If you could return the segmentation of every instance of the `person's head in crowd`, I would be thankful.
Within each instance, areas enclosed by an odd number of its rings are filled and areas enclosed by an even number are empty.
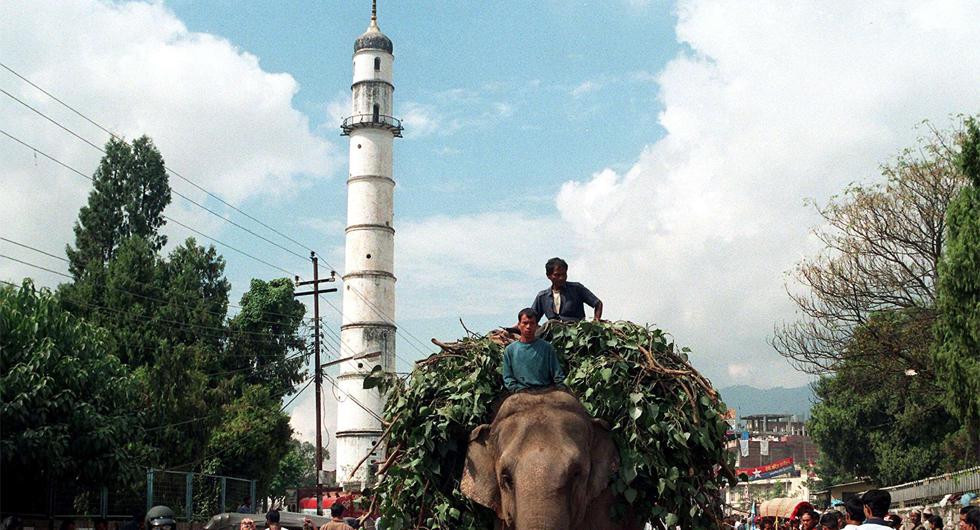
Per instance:
[[[943,527],[943,521],[942,517],[936,514],[930,514],[925,520],[923,525],[926,529],[937,530],[941,530]]]
[[[889,526],[896,529],[900,528],[902,522],[902,518],[897,514],[893,513],[888,513],[883,519],[888,522]]]
[[[960,524],[960,530],[980,530],[980,508],[974,507],[969,507],[970,509],[964,514]]]
[[[962,529],[964,523],[966,519],[966,515],[971,511],[979,509],[973,506],[965,506],[960,509],[959,514],[959,525]]]
[[[913,528],[920,525],[921,521],[921,511],[914,509],[908,513],[908,521]]]
[[[346,508],[341,502],[337,502],[332,505],[330,510],[331,512],[331,516],[338,519],[343,517],[346,510]]]
[[[267,512],[266,517],[266,527],[272,530],[277,530],[281,528],[280,523],[280,514],[278,510],[272,509]]]
[[[240,530],[256,530],[256,526],[254,520],[250,518],[243,518],[240,522]]]
[[[865,520],[864,505],[860,497],[852,497],[845,502],[845,523],[853,525],[861,525]]]
[[[879,489],[873,489],[864,493],[861,498],[864,505],[865,514],[866,518],[882,518],[887,514],[891,503],[891,499],[890,495],[887,491]]]
[[[838,512],[832,511],[828,511],[821,516],[819,522],[820,530],[840,530],[839,519],[837,515]]]
[[[109,525],[108,520],[103,518],[99,518],[94,520],[94,530],[109,530]]]
[[[774,530],[774,520],[769,518],[765,518],[762,523],[762,529],[765,530]]]
[[[803,513],[800,518],[800,526],[801,530],[813,530],[816,526],[819,520],[818,516],[814,510],[810,510]]]
[[[63,519],[60,524],[59,530],[76,530],[76,522],[72,519]]]

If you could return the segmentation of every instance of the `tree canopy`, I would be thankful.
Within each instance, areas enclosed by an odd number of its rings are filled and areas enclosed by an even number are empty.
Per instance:
[[[3,296],[17,302],[3,306],[12,316],[1,323],[17,333],[3,331],[4,455],[34,455],[61,476],[88,477],[98,481],[107,476],[131,477],[134,469],[144,473],[146,467],[216,473],[258,479],[259,495],[264,493],[289,449],[292,432],[281,402],[304,378],[308,354],[302,330],[305,307],[294,299],[290,279],[253,280],[236,315],[228,315],[231,285],[225,276],[226,262],[213,246],[206,247],[189,238],[166,251],[168,239],[162,231],[171,194],[163,157],[146,136],[131,142],[114,138],[106,144],[105,154],[93,176],[93,188],[74,225],[75,243],[66,249],[73,281],[60,285],[56,294],[29,295],[5,291]],[[52,412],[36,416],[23,435],[15,434],[33,405]],[[95,401],[91,404],[77,396],[87,391]],[[23,360],[25,352],[34,352],[39,357]],[[29,385],[41,385],[31,394]]]
[[[949,235],[947,248],[939,267],[939,282],[938,286],[935,358],[937,375],[951,411],[959,416],[966,425],[973,457],[980,462],[980,354],[980,128],[974,118],[967,121],[966,133],[958,160],[959,167],[969,179],[969,185],[965,186],[950,206],[947,216]]]

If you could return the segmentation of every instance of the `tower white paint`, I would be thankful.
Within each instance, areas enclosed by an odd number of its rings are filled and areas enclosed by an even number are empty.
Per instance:
[[[355,41],[353,59],[352,115],[345,119],[341,127],[344,135],[349,136],[349,177],[347,183],[348,198],[341,340],[345,356],[370,357],[342,362],[338,383],[339,388],[336,437],[337,479],[346,490],[364,489],[377,464],[380,450],[373,454],[351,475],[355,467],[370,452],[382,433],[381,418],[383,401],[378,389],[363,389],[364,378],[379,363],[385,371],[394,371],[396,328],[394,322],[395,298],[393,206],[393,140],[402,133],[401,122],[393,117],[393,49],[391,41],[378,27],[375,4],[368,30]]]

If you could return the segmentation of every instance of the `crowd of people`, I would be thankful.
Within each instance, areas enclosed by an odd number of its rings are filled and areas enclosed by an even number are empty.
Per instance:
[[[910,511],[904,519],[899,514],[889,511],[891,500],[890,494],[885,490],[875,489],[847,500],[840,509],[830,509],[821,514],[814,510],[808,509],[791,517],[782,519],[770,516],[758,517],[751,521],[745,517],[730,517],[726,519],[726,527],[736,530],[889,530],[942,530],[945,526],[950,530],[980,530],[980,506],[965,506],[959,510],[959,519],[955,525],[947,526],[939,513],[932,513],[927,509]]]

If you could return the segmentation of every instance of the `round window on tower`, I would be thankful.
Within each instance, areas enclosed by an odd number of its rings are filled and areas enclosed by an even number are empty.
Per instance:
[[[362,148],[362,145],[361,144],[357,144],[357,148],[360,149]]]
[[[371,254],[367,254],[366,257],[367,259],[371,259],[372,255]]]

